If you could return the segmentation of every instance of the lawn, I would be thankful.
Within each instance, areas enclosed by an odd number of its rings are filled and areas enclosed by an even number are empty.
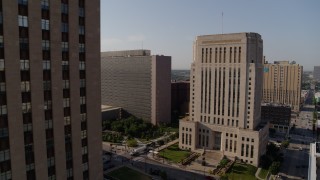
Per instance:
[[[175,163],[179,163],[180,162],[191,154],[189,151],[187,151],[179,149],[178,144],[174,144],[163,150],[159,152],[159,155],[170,161]]]
[[[262,168],[260,171],[260,172],[258,176],[263,179],[265,179],[268,173],[268,170]]]
[[[230,168],[227,174],[227,175],[229,178],[229,179],[246,180],[256,180],[255,173],[257,169],[257,168],[251,165],[245,164],[235,163],[232,168]]]
[[[120,180],[134,179],[145,180],[149,180],[153,179],[151,177],[141,173],[137,171],[132,169],[125,166],[124,166],[108,173],[107,175],[113,178]]]

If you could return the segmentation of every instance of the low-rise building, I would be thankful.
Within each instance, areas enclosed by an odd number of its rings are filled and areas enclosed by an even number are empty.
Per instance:
[[[276,131],[281,132],[288,134],[290,129],[291,115],[291,108],[290,106],[275,104],[267,103],[263,103],[261,107],[261,117],[263,121],[271,122],[270,123],[270,128],[274,128]]]
[[[181,115],[185,115],[188,113],[189,113],[190,93],[190,82],[188,81],[180,81],[178,82],[174,81],[172,82],[171,83],[171,110],[172,114],[178,113],[176,114]]]

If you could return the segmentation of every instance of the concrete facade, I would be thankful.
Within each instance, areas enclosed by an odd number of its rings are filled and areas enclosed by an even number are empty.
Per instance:
[[[320,142],[310,143],[309,163],[308,170],[308,180],[320,180],[320,169],[318,168],[320,165]]]
[[[301,84],[303,71],[303,67],[298,64],[290,63],[287,61],[275,61],[273,65],[268,63],[264,64],[263,95],[263,102],[268,103],[273,103],[287,105],[291,106],[293,112],[300,112],[301,98]]]
[[[153,124],[164,123],[169,123],[171,119],[170,109],[171,89],[170,85],[171,71],[171,57],[165,56],[151,55],[150,50],[130,50],[126,51],[120,51],[102,52],[101,55],[102,70],[101,74],[102,84],[101,88],[102,94],[102,104],[121,107],[129,113],[135,116]]]
[[[194,56],[190,76],[190,117],[180,121],[179,132],[179,147],[185,149],[190,149],[194,151],[204,149],[207,151],[217,151],[231,158],[239,158],[246,162],[257,166],[261,155],[265,154],[268,137],[268,128],[267,124],[261,122],[261,108],[262,86],[261,87],[263,68],[262,58],[263,50],[263,42],[260,35],[256,33],[236,33],[234,34],[210,35],[198,36],[194,44]]]
[[[320,66],[314,66],[313,76],[314,80],[320,82]]]
[[[101,140],[100,101],[100,42],[100,11],[100,1],[94,0],[89,3],[83,0],[71,1],[42,1],[38,0],[26,1],[0,1],[0,11],[1,15],[0,26],[0,83],[1,87],[0,100],[0,179],[17,179],[21,180],[30,179],[102,179]]]

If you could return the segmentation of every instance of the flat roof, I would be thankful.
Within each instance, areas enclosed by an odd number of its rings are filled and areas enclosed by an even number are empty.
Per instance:
[[[101,111],[105,111],[112,110],[121,109],[121,107],[116,107],[108,105],[101,105]]]

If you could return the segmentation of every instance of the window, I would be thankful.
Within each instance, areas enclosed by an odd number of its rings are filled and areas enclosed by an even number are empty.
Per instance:
[[[86,104],[86,98],[84,97],[80,97],[80,103],[81,105]]]
[[[62,3],[61,6],[61,13],[66,14],[68,14],[68,4],[66,4]]]
[[[80,17],[84,17],[85,13],[84,8],[81,8],[80,6],[79,11],[79,15]]]
[[[5,68],[4,59],[0,59],[0,71],[3,71]]]
[[[54,166],[55,164],[55,162],[54,157],[50,157],[52,158],[48,158],[47,161],[47,166],[50,167]]]
[[[48,120],[45,120],[45,128],[48,129],[52,129],[53,125],[52,119]]]
[[[70,88],[69,85],[69,80],[63,80],[63,89],[69,89]]]
[[[81,130],[81,138],[83,139],[87,137],[87,130],[83,130],[82,132]]]
[[[24,59],[20,60],[20,70],[29,70],[29,60],[27,59]]]
[[[32,123],[27,123],[29,124],[23,124],[24,130],[24,132],[31,132],[32,130]]]
[[[18,4],[25,5],[27,5],[28,1],[29,0],[18,0]]]
[[[62,61],[62,70],[68,70],[69,68],[69,62],[67,61]]]
[[[35,169],[35,164],[33,163],[26,165],[26,171],[30,171]]]
[[[19,26],[24,27],[28,27],[28,17],[27,16],[23,16],[19,15],[18,18],[18,20]]]
[[[27,103],[22,103],[22,112],[25,113],[31,112],[31,103],[29,102]]]
[[[41,0],[41,8],[44,9],[49,9],[49,0]]]
[[[80,114],[81,122],[87,121],[86,120],[87,118],[86,113],[82,113],[84,114]]]
[[[0,92],[6,92],[6,86],[5,82],[0,82]]]
[[[51,64],[49,60],[43,60],[43,70],[50,70],[50,64]]]
[[[10,152],[7,148],[7,150],[0,151],[0,162],[5,161],[10,159]],[[1,176],[0,178],[1,180]]]
[[[64,116],[64,125],[70,125],[71,124],[71,120],[70,116],[66,116],[65,118]]]
[[[68,42],[62,42],[61,44],[62,52],[67,52],[69,49]]]
[[[184,144],[184,133],[182,133],[182,144]]]
[[[51,90],[51,81],[43,81],[43,90],[46,91]]]
[[[80,43],[79,46],[79,52],[85,52],[85,44]]]
[[[87,154],[88,153],[88,149],[87,146],[83,146],[85,147],[82,147],[82,155]]]
[[[42,50],[50,50],[50,41],[48,40],[42,40]]]
[[[66,23],[62,23],[61,30],[63,32],[68,32],[68,24]]]
[[[70,107],[70,98],[64,98],[63,101],[63,107]]]
[[[47,110],[52,109],[52,102],[50,101],[44,101],[44,109]]]
[[[49,26],[50,24],[49,20],[43,19],[42,18],[41,23],[42,30],[49,30]]]
[[[79,68],[79,70],[85,70],[85,62],[84,61],[80,61]]]
[[[80,35],[84,35],[85,34],[85,30],[84,26],[79,26],[79,33]]]
[[[88,163],[87,162],[83,164],[83,168],[82,169],[83,171],[87,171],[88,169]]]
[[[3,24],[3,15],[1,11],[0,14],[0,24]]]
[[[3,45],[3,37],[4,36],[0,35],[0,48],[1,48],[5,47]],[[2,24],[1,22],[0,24]]]
[[[85,79],[80,79],[80,88],[86,87],[85,86],[86,82],[85,84]]]
[[[28,81],[22,81],[21,84],[21,92],[30,92],[30,82]]]
[[[20,45],[20,49],[28,49],[28,38],[19,38]]]

